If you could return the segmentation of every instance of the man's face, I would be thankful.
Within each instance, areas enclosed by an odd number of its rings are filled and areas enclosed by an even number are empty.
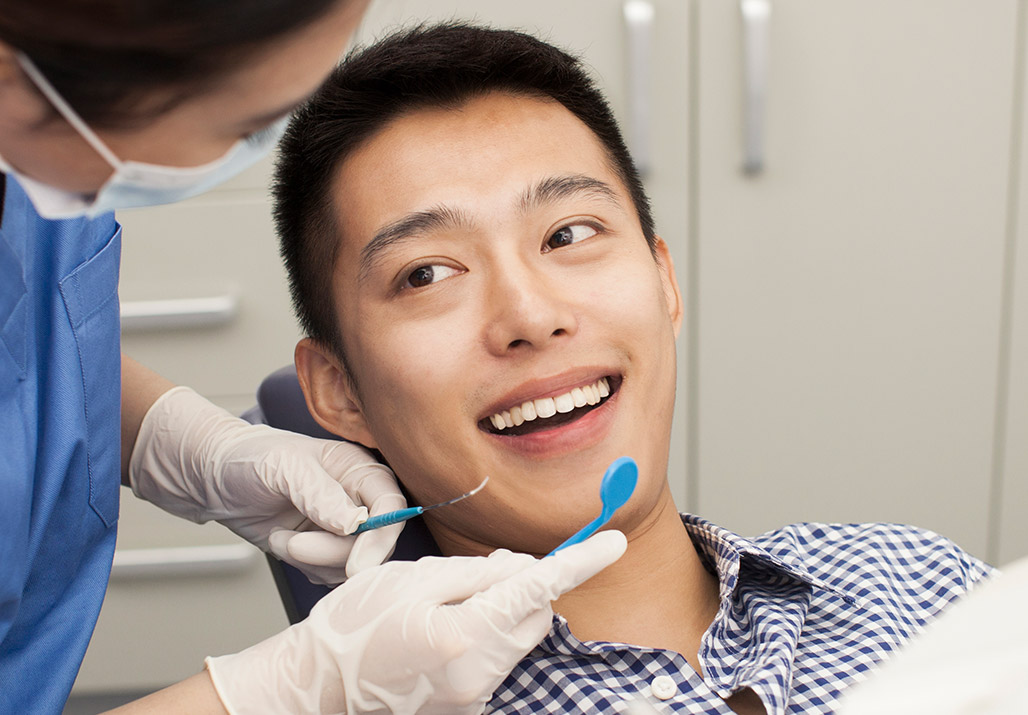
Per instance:
[[[341,165],[334,186],[341,243],[332,285],[354,393],[338,378],[316,388],[347,392],[355,409],[325,419],[336,432],[380,449],[418,503],[426,505],[458,496],[490,476],[489,486],[457,507],[430,512],[429,525],[445,552],[482,553],[498,547],[543,554],[600,513],[599,484],[606,467],[619,456],[632,456],[641,468],[636,494],[613,523],[623,529],[638,528],[661,500],[667,500],[666,463],[675,385],[675,340],[681,315],[680,299],[665,245],[660,241],[656,259],[645,241],[632,202],[596,137],[558,102],[493,93],[454,109],[420,110],[395,119]]]

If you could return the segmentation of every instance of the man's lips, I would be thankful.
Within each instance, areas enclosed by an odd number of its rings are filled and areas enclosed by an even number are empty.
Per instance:
[[[554,428],[575,421],[602,404],[621,387],[621,376],[608,375],[553,396],[528,400],[499,411],[479,421],[479,428],[487,432],[507,436],[517,436]]]

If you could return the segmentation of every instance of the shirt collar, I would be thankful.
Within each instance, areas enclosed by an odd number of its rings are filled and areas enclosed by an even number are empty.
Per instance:
[[[776,549],[772,551],[749,539],[695,515],[682,513],[681,518],[704,564],[719,578],[721,600],[731,599],[738,586],[744,556],[758,567],[777,575],[836,595],[851,604],[865,605],[862,599],[846,593],[811,574],[798,550]],[[574,656],[587,652],[597,654],[627,647],[623,644],[602,641],[592,642],[580,642],[571,632],[563,616],[555,613],[551,631],[539,646],[540,650]]]
[[[834,594],[851,603],[859,600],[811,574],[800,553],[796,550],[777,549],[772,551],[751,540],[697,516],[683,513],[681,519],[706,566],[718,576],[720,585],[720,596],[722,600],[731,597],[738,586],[744,556],[757,567]]]

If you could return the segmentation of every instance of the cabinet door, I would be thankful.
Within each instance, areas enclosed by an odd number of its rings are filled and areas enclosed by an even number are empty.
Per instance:
[[[263,553],[217,524],[199,526],[177,518],[123,491],[118,542],[111,579],[98,622],[71,695],[85,701],[76,712],[88,710],[88,698],[106,695],[125,701],[186,678],[202,670],[204,657],[236,652],[265,639],[288,626],[285,612]]]
[[[694,237],[699,262],[691,294],[698,359],[696,384],[697,449],[691,458],[699,512],[747,534],[795,521],[901,521],[933,528],[985,557],[1000,326],[1016,42],[1017,1],[890,0],[771,0],[764,172],[747,176],[743,171],[743,26],[738,2],[698,0],[696,123]]]
[[[690,3],[679,0],[652,0],[639,4],[617,0],[523,0],[519,2],[468,0],[381,0],[372,4],[356,40],[365,44],[403,25],[454,19],[526,31],[583,58],[608,99],[636,158],[643,152],[632,134],[639,133],[647,146],[649,159],[643,178],[652,203],[658,232],[669,243],[680,283],[686,280],[688,269],[687,213],[689,150],[687,125],[689,112],[689,61]],[[669,462],[669,479],[677,504],[685,508],[686,436],[686,399],[687,352],[684,331],[678,347],[678,395]],[[633,34],[626,19],[626,6],[633,6],[645,16],[648,9],[653,17]]]
[[[256,388],[269,373],[290,363],[299,332],[291,306],[284,267],[279,256],[267,190],[272,163],[268,160],[261,162],[261,175],[236,178],[236,182],[180,204],[119,212],[125,235],[120,293],[123,314],[122,351],[175,382],[189,386],[236,414],[254,405]],[[246,177],[260,182],[260,188],[246,189],[236,188]],[[161,313],[177,303],[182,306],[179,316],[171,319]]]

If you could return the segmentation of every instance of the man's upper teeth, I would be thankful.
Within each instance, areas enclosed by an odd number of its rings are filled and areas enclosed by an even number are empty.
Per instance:
[[[567,413],[578,407],[597,404],[610,394],[608,379],[604,377],[593,384],[574,388],[568,392],[557,396],[526,401],[522,404],[492,415],[489,419],[497,430],[501,430],[535,420],[548,418],[558,413]]]

